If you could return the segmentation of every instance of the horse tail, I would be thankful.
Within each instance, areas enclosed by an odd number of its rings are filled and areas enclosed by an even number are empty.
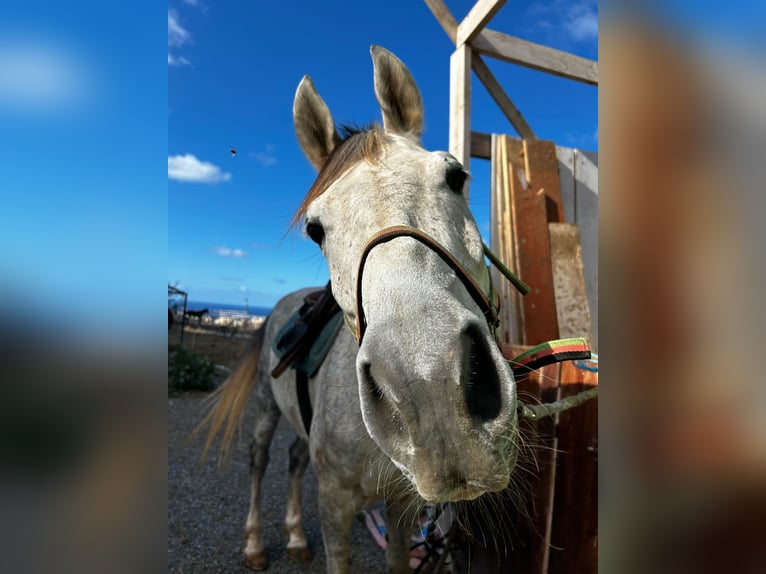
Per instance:
[[[206,400],[208,407],[208,412],[194,431],[195,436],[207,428],[207,435],[202,452],[202,460],[205,460],[215,438],[223,430],[219,450],[219,465],[230,459],[232,443],[249,396],[257,381],[259,362],[269,316],[254,335],[250,348],[240,363],[220,387],[215,390]]]

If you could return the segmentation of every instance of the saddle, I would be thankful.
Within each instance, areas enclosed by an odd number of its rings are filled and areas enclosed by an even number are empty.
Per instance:
[[[295,368],[298,402],[305,429],[308,435],[313,414],[308,389],[308,379],[316,373],[330,349],[343,323],[341,309],[333,297],[329,281],[325,288],[310,293],[304,298],[304,302],[300,309],[290,317],[277,333],[272,348],[280,360],[271,373],[272,378],[278,378],[289,368]]]

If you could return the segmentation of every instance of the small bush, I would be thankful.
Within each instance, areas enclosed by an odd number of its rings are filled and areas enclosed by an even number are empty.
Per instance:
[[[211,391],[214,387],[214,378],[215,366],[211,361],[193,352],[182,347],[178,347],[169,353],[168,360],[168,391]]]

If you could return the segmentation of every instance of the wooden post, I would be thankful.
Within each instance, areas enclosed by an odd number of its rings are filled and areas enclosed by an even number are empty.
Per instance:
[[[471,50],[466,44],[458,47],[452,55],[450,61],[450,117],[449,150],[463,165],[466,170],[470,170],[470,142],[471,132],[470,127],[471,81]]]

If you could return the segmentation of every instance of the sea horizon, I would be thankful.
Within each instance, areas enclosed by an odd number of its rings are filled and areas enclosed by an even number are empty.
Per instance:
[[[247,312],[251,317],[266,316],[271,312],[273,307],[269,307],[254,305],[249,305],[234,303],[223,303],[203,301],[197,301],[187,300],[187,311],[192,311],[197,310],[208,309],[210,316],[216,318],[220,313],[220,311],[230,311]]]

